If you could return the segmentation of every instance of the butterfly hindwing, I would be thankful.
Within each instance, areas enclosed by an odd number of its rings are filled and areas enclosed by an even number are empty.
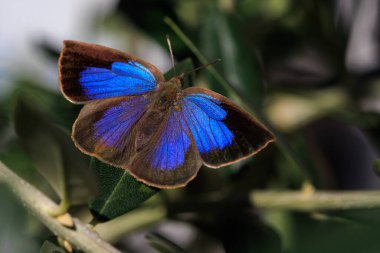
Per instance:
[[[130,96],[128,97],[119,97],[97,100],[87,104],[83,107],[73,127],[73,139],[75,143],[83,152],[96,157],[105,162],[118,166],[126,166],[130,158],[134,155],[135,151],[134,145],[136,133],[136,126],[138,122],[144,114],[152,99],[148,96]]]
[[[262,149],[270,142],[274,140],[273,134],[255,120],[250,115],[227,98],[219,94],[207,89],[192,87],[184,90],[184,96],[181,103],[182,111],[196,144],[201,157],[205,165],[215,168],[226,165],[247,157],[256,153]]]
[[[138,95],[150,92],[155,90],[157,85],[164,82],[164,78],[160,71],[154,66],[140,59],[117,50],[98,45],[74,41],[64,41],[64,46],[59,61],[59,80],[62,93],[71,101],[75,103],[85,103],[91,100],[122,96]]]
[[[132,175],[149,185],[161,188],[173,188],[186,185],[189,181],[195,177],[202,164],[202,162],[193,139],[185,121],[182,112],[178,111],[173,108],[172,107],[164,118],[151,137],[131,161],[128,168]]]

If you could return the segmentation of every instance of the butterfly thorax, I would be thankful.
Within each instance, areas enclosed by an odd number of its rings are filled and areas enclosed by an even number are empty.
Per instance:
[[[179,78],[178,77],[174,77],[169,80],[170,81],[165,82],[160,86],[156,95],[155,101],[153,107],[161,111],[167,111],[170,107],[175,106],[177,105],[177,101],[181,98],[182,93],[181,86],[181,82]]]
[[[180,110],[178,102],[182,95],[180,79],[176,77],[174,77],[168,81],[163,83],[159,88],[154,99],[154,101],[145,113],[139,122],[138,130],[135,143],[137,151],[144,147],[149,141],[154,134],[159,131],[159,126],[162,126],[162,122],[166,120],[167,115],[169,115],[169,111],[173,109],[176,110]]]

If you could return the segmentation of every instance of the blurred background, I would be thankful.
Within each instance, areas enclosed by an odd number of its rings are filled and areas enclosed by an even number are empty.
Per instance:
[[[379,1],[373,0],[265,0],[183,0],[121,0],[11,1],[0,0],[0,160],[21,176],[36,185],[54,199],[58,199],[39,171],[44,153],[35,154],[36,144],[41,145],[41,138],[35,137],[46,127],[57,126],[68,134],[80,108],[67,102],[59,92],[57,78],[57,62],[63,39],[77,40],[100,44],[128,52],[154,64],[165,74],[171,67],[170,58],[165,39],[166,34],[170,35],[176,62],[190,62],[195,66],[201,65],[200,61],[163,20],[167,16],[176,23],[209,60],[222,59],[215,67],[218,71],[238,93],[231,93],[206,70],[198,71],[189,85],[208,87],[231,98],[271,126],[278,136],[278,141],[254,157],[238,164],[217,170],[202,168],[197,178],[184,189],[158,192],[146,205],[162,205],[167,209],[166,217],[133,229],[118,227],[115,235],[105,228],[101,234],[122,250],[130,252],[280,252],[290,253],[307,252],[378,252],[380,248],[379,234],[380,214],[379,210],[364,210],[311,213],[259,210],[249,205],[246,197],[252,190],[300,190],[306,181],[318,190],[375,190],[380,188],[379,169],[377,163],[380,132],[380,38]],[[6,187],[0,185],[0,252],[39,252],[41,246],[52,234],[24,210]],[[82,203],[70,209],[73,214],[88,221],[88,206]],[[221,196],[228,196],[229,202],[217,201]],[[51,149],[50,142],[44,140],[42,144]],[[137,215],[143,209],[139,207],[132,211]],[[211,202],[203,196],[216,196]],[[88,165],[90,160],[86,157],[82,160]]]

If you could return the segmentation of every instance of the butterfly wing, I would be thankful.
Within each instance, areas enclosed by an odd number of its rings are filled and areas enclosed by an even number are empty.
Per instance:
[[[134,155],[135,151],[134,145],[136,133],[136,127],[137,123],[145,113],[151,102],[151,96],[139,96],[117,97],[97,100],[87,104],[83,107],[75,123],[74,123],[72,136],[75,143],[80,150],[85,153],[94,156],[103,161],[118,166],[125,166],[129,161],[130,157]]]
[[[74,103],[86,103],[87,101],[111,97],[137,95],[147,93],[155,90],[157,85],[165,81],[161,72],[154,66],[138,58],[117,50],[98,45],[74,41],[64,41],[64,46],[59,61],[59,81],[61,90],[67,99]]]
[[[202,162],[193,139],[183,116],[182,112],[176,110],[172,107],[154,132],[155,133],[134,157],[127,168],[131,174],[141,181],[149,185],[161,188],[173,188],[185,185],[195,177],[202,164]]]
[[[182,100],[182,111],[200,154],[205,165],[216,168],[233,163],[250,156],[258,152],[274,140],[273,134],[258,122],[250,115],[227,98],[210,90],[196,87],[192,87],[184,90],[184,96]]]

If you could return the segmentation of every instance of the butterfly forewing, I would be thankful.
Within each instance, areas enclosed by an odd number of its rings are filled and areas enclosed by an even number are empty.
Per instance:
[[[73,138],[77,146],[85,153],[95,156],[101,160],[114,165],[121,166],[125,166],[129,161],[130,157],[134,155],[135,151],[136,125],[143,115],[149,106],[151,100],[151,96],[130,96],[128,97],[120,97],[97,100],[85,105],[81,111],[73,127]]]
[[[154,66],[138,58],[113,49],[98,45],[74,41],[65,41],[64,46],[59,61],[59,80],[62,93],[71,101],[75,103],[84,103],[93,100],[121,96],[138,95],[148,93],[155,90],[157,85],[164,82],[164,78],[160,71]]]
[[[184,90],[184,97],[182,100],[182,111],[203,161],[208,167],[218,167],[226,165],[247,157],[256,153],[265,147],[266,145],[274,140],[273,134],[255,120],[250,115],[227,98],[219,94],[207,89],[193,87]]]

